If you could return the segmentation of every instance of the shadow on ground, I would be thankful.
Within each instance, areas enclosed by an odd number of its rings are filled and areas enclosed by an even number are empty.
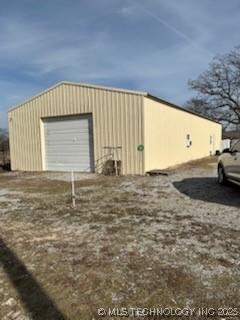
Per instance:
[[[0,237],[0,265],[4,271],[7,275],[10,281],[16,290],[26,310],[33,319],[58,320],[63,320],[65,319],[62,313],[58,309],[56,305],[41,287],[34,278],[32,274],[28,271],[26,267],[10,248],[6,244]]]
[[[236,185],[232,185],[224,186],[219,185],[216,178],[212,177],[196,177],[192,178],[188,178],[178,181],[173,182],[174,187],[179,191],[193,199],[197,200],[201,200],[214,203],[221,204],[229,206],[240,207],[240,187]]]

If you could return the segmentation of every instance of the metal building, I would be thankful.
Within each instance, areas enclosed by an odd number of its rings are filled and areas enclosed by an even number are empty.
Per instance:
[[[221,135],[222,129],[220,124],[202,116],[196,114],[144,92],[133,91],[113,88],[67,82],[61,82],[11,109],[8,114],[11,161],[12,170],[39,171],[45,170],[62,171],[101,171],[103,163],[109,159],[121,161],[121,173],[126,174],[143,174],[147,171],[154,169],[163,169],[178,164],[211,155],[221,148]],[[109,148],[121,147],[121,149],[109,149]]]

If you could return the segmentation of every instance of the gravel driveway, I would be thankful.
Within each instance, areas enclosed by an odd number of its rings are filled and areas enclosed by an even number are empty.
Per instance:
[[[196,307],[229,308],[240,307],[240,188],[234,186],[222,187],[217,184],[216,175],[216,159],[212,158],[192,163],[170,170],[168,176],[144,177],[106,177],[95,175],[77,175],[76,187],[77,201],[76,209],[71,207],[69,174],[51,173],[0,173],[0,229],[1,233],[0,246],[0,318],[4,320],[15,319],[98,319],[97,308],[128,307],[155,307],[159,306],[173,308]],[[199,315],[194,315],[193,319],[202,319]],[[235,316],[227,319],[240,319]]]

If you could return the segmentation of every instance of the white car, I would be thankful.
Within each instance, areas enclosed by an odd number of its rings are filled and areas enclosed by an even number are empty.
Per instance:
[[[226,184],[229,181],[237,184],[240,185],[240,140],[239,140],[229,149],[224,149],[222,153],[219,158],[218,165],[218,182],[222,185]]]

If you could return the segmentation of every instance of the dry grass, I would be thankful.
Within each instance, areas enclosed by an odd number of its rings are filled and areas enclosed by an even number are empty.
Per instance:
[[[73,320],[98,318],[96,312],[98,307],[158,306],[175,307],[239,307],[240,296],[239,245],[240,231],[239,227],[240,213],[238,202],[240,189],[220,189],[213,177],[213,163],[205,160],[178,169],[169,177],[96,177],[78,181],[76,185],[77,199],[77,207],[72,210],[70,200],[70,187],[69,182],[49,179],[40,174],[0,174],[0,185],[2,189],[0,196],[0,227],[2,239],[28,269],[29,274],[21,274],[21,269],[17,263],[8,266],[12,271],[12,275],[7,277],[7,270],[0,269],[0,294],[1,302],[0,319],[25,319],[30,318],[48,319],[47,313],[43,314],[49,306],[35,287],[34,292],[28,287],[32,285],[29,276],[30,272],[35,282],[43,288],[47,298],[64,314],[65,318]],[[205,190],[205,179],[201,188],[200,182],[191,189],[183,184],[185,179],[198,178],[204,173],[204,177],[211,178],[212,189]],[[10,259],[6,251],[2,252],[0,246],[0,256],[6,261]],[[20,298],[19,289],[30,294]],[[222,198],[225,193],[230,195],[223,204]],[[33,308],[29,314],[30,305],[24,305],[24,298]],[[194,188],[199,197],[195,197]],[[11,277],[16,279],[13,285]],[[210,195],[204,198],[206,192]]]

